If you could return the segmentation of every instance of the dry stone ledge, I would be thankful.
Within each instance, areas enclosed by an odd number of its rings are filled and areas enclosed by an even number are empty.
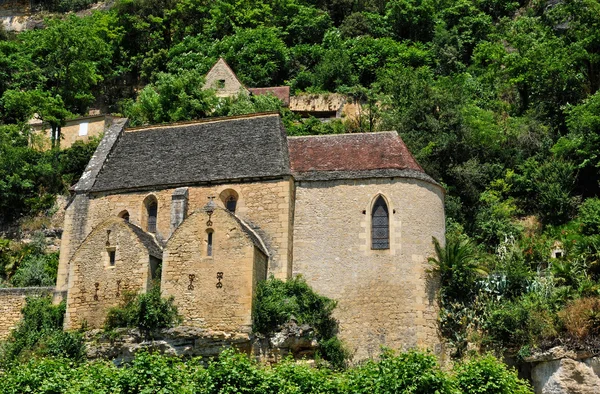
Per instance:
[[[112,360],[117,366],[131,361],[138,351],[156,351],[166,355],[175,356],[212,358],[217,356],[225,349],[233,347],[240,351],[254,356],[261,361],[269,363],[276,362],[290,355],[296,359],[313,359],[318,346],[313,328],[307,325],[298,326],[294,321],[283,325],[281,330],[267,338],[259,337],[246,333],[237,333],[209,330],[195,327],[183,326],[160,330],[152,334],[149,340],[136,329],[126,328],[117,329],[110,333],[97,329],[88,331],[83,335],[88,359],[101,359]]]

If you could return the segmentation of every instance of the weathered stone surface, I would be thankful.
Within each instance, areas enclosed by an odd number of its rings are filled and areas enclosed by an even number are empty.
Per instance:
[[[6,288],[0,289],[0,340],[3,340],[7,338],[12,330],[16,327],[22,316],[21,311],[25,305],[27,297],[34,296],[41,296],[52,295],[54,288],[50,287],[42,287],[38,288],[32,287],[30,288]]]
[[[555,368],[557,369],[548,379],[539,392],[539,387],[536,387],[536,393],[549,394],[596,394],[600,392],[600,378],[595,374],[593,369],[585,363],[568,358],[564,358],[560,360],[555,360],[541,365],[534,368],[534,374],[538,375],[542,371],[547,372]],[[551,364],[547,366],[544,364]]]
[[[525,362],[531,363],[531,378],[534,388],[536,394],[563,394],[570,393],[583,394],[600,393],[600,358],[587,351],[576,351],[568,349],[562,346],[557,346],[546,351],[534,354],[532,356],[525,358]]]
[[[347,343],[356,360],[378,356],[382,345],[395,349],[407,349],[415,347],[427,347],[437,351],[441,349],[437,329],[437,306],[435,300],[435,282],[431,281],[426,271],[428,267],[427,257],[434,255],[432,237],[444,240],[444,215],[443,192],[439,186],[421,180],[400,178],[299,182],[296,191],[293,244],[294,260],[293,273],[303,275],[316,292],[339,301],[334,313],[340,324],[340,338]],[[375,250],[371,248],[371,213],[374,202],[379,195],[383,196],[389,208],[389,249]]]
[[[267,279],[267,257],[261,249],[260,241],[252,236],[252,230],[246,225],[236,219],[233,214],[222,208],[216,208],[209,213],[203,210],[195,210],[174,233],[166,245],[162,270],[161,288],[164,296],[173,296],[186,325],[209,329],[233,332],[250,332],[252,323],[251,312],[255,289],[258,281]]]
[[[146,338],[136,329],[117,329],[111,335],[100,330],[91,330],[85,333],[84,340],[86,344],[87,355],[89,359],[102,359],[113,360],[116,364],[131,361],[137,352],[144,350],[149,351],[157,351],[166,355],[209,358],[216,357],[226,348],[234,347],[238,350],[252,355],[265,362],[275,362],[291,354],[296,359],[313,359],[319,344],[313,339],[314,333],[313,328],[305,325],[299,326],[291,322],[282,327],[282,331],[269,338],[257,338],[247,333],[234,333],[204,329],[196,327],[184,326],[161,330],[154,333],[151,338]]]

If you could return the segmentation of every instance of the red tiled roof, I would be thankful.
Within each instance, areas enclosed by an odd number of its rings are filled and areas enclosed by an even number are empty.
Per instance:
[[[317,171],[351,171],[384,170],[392,169],[399,170],[410,170],[423,172],[423,170],[413,157],[404,143],[396,132],[382,132],[378,133],[362,133],[322,136],[292,137],[288,138],[288,143],[291,169],[293,173],[301,173]]]
[[[289,106],[290,102],[290,86],[280,86],[278,87],[251,88],[247,88],[249,92],[253,95],[264,95],[270,93],[284,102],[284,106]]]

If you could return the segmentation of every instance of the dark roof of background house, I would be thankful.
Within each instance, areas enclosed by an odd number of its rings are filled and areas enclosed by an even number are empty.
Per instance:
[[[274,87],[252,88],[247,88],[249,92],[253,95],[265,95],[269,93],[273,94],[274,96],[278,98],[283,102],[286,107],[290,105],[290,86],[280,86],[278,87]]]
[[[277,177],[290,174],[288,150],[283,126],[277,114],[259,114],[232,118],[214,119],[187,124],[169,125],[126,131],[117,140],[101,169],[91,190],[96,191],[113,191],[127,189],[139,189],[160,186],[171,186],[247,178]]]
[[[417,178],[435,183],[423,170],[414,158],[398,134],[393,132],[341,134],[337,135],[294,137],[288,138],[291,171],[296,179],[303,180],[355,179],[373,177],[406,177]]]

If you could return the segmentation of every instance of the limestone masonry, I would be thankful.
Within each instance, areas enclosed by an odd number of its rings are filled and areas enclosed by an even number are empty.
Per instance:
[[[66,210],[56,294],[67,294],[66,329],[102,327],[107,309],[120,303],[125,291],[144,292],[158,280],[164,296],[173,296],[186,326],[232,333],[250,333],[252,324],[251,310],[257,283],[271,275],[284,280],[301,274],[316,291],[339,301],[335,314],[340,322],[340,335],[358,360],[377,355],[381,346],[402,349],[418,346],[441,350],[436,325],[435,281],[427,276],[427,258],[433,255],[432,236],[444,241],[444,190],[423,172],[396,132],[287,138],[278,114],[261,114],[127,130],[125,120],[112,123],[76,187]]]

